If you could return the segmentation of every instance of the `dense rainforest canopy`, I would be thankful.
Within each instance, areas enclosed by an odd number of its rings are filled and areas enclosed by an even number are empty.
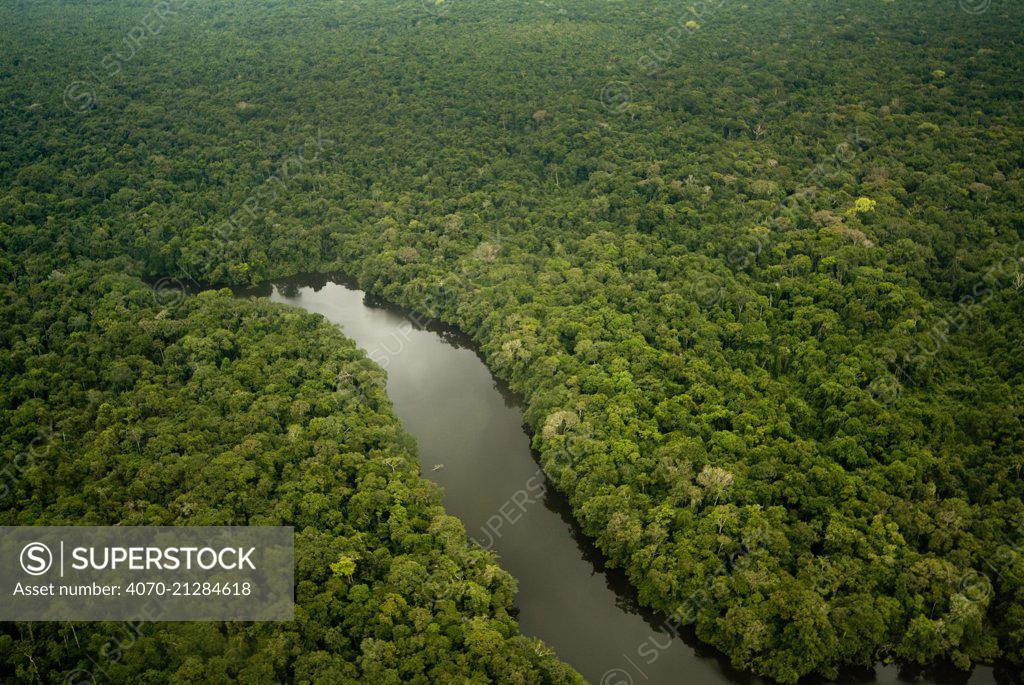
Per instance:
[[[460,522],[442,511],[436,486],[419,477],[414,447],[401,429],[384,392],[383,372],[320,317],[264,303],[238,301],[228,292],[207,292],[183,301],[154,299],[153,290],[133,277],[103,274],[118,269],[112,264],[94,264],[59,273],[5,301],[2,367],[20,374],[2,382],[4,453],[21,455],[5,472],[0,525],[293,525],[296,530],[296,620],[290,623],[6,624],[0,634],[2,681],[83,685],[94,682],[159,683],[400,683],[479,682],[576,683],[581,679],[538,642],[521,636],[510,612],[517,585],[489,553],[471,545]]]
[[[70,450],[3,501],[6,520],[32,523],[87,515],[98,521],[302,520],[330,539],[310,543],[307,602],[329,605],[294,633],[251,628],[217,634],[260,652],[268,640],[299,660],[336,658],[349,678],[407,637],[422,673],[447,649],[458,672],[570,680],[572,675],[518,638],[506,614],[512,581],[474,551],[425,491],[385,401],[348,407],[315,381],[341,339],[308,317],[209,295],[187,299],[169,322],[132,300],[139,284],[108,273],[242,285],[308,270],[339,270],[373,293],[458,326],[478,340],[491,368],[523,396],[543,466],[612,565],[625,569],[643,603],[684,619],[738,666],[785,682],[880,660],[1024,663],[1024,426],[1022,420],[1024,281],[1024,4],[1006,1],[609,2],[224,0],[155,3],[43,0],[0,5],[0,269],[4,281],[3,447],[10,456],[63,407]],[[474,587],[466,603],[431,607],[388,575],[395,564],[431,576],[439,564]],[[70,651],[67,629],[10,628],[2,650],[19,670]],[[377,500],[399,474],[409,511],[399,534],[347,498]],[[167,476],[185,472],[189,452],[230,460],[202,495]],[[408,605],[401,636],[382,637],[374,620],[377,581]],[[263,470],[304,458],[341,464],[281,484],[254,487]],[[207,430],[221,420],[240,423],[213,443],[174,447],[182,420]],[[469,634],[444,633],[462,612],[474,614],[494,661],[477,661]],[[389,558],[342,577],[326,578],[337,553]],[[316,422],[330,416],[368,426],[352,446]],[[191,412],[166,426],[158,420],[172,401]],[[219,668],[227,646],[212,646],[199,668]],[[443,645],[421,636],[439,610]],[[359,607],[342,628],[332,601]],[[372,449],[402,455],[397,476]],[[191,358],[209,378],[199,387],[185,371]],[[165,646],[158,667],[188,668]],[[222,399],[200,393],[206,382],[230,389]],[[96,493],[68,490],[88,480]]]

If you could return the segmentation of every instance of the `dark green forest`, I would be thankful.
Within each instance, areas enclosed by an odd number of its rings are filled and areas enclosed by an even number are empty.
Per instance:
[[[382,373],[325,321],[286,309],[183,288],[251,284],[308,271],[341,273],[377,296],[460,328],[476,340],[491,369],[521,396],[542,466],[611,566],[623,569],[645,605],[678,617],[740,668],[786,683],[878,662],[1024,665],[1024,343],[1024,4],[1008,0],[685,2],[550,1],[4,0],[0,6],[0,267],[3,279],[0,417],[4,462],[19,475],[0,497],[0,523],[198,524],[262,522],[297,526],[297,619],[293,625],[193,624],[162,626],[117,664],[127,682],[574,682],[574,672],[522,635],[509,615],[516,583],[442,511],[383,392]],[[0,674],[17,682],[55,682],[106,638],[99,626],[5,624],[0,637]],[[22,472],[25,450],[47,430],[60,437]],[[338,373],[352,373],[369,394],[337,388]]]
[[[19,452],[16,480],[6,473],[1,525],[293,525],[296,530],[296,620],[290,623],[6,624],[0,637],[3,682],[248,683],[423,683],[460,682],[577,683],[580,679],[538,642],[522,637],[510,612],[517,585],[490,554],[470,545],[461,522],[442,511],[436,487],[420,477],[413,445],[401,429],[383,390],[383,372],[320,317],[280,307],[236,300],[229,292],[207,292],[180,302],[155,300],[152,290],[136,278],[113,274],[117,265],[92,263],[54,274],[4,303],[3,366],[20,374],[3,385],[5,452]]]

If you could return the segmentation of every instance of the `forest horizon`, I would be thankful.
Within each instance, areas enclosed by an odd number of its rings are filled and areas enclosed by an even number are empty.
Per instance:
[[[700,0],[0,0],[0,527],[104,526],[289,528],[289,619],[219,619],[25,620],[0,614],[0,682],[76,685],[95,683],[425,683],[786,685],[820,683],[1002,685],[1023,681],[1024,648],[1024,4],[1015,0]],[[41,537],[21,552],[22,585],[52,568]],[[209,608],[243,586],[213,579]],[[4,563],[0,557],[0,589],[13,613]]]

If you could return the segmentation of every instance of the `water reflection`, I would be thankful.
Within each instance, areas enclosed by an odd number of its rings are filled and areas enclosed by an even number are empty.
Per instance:
[[[462,520],[470,536],[485,542],[491,539],[503,566],[519,580],[518,619],[524,633],[541,638],[592,682],[610,685],[685,683],[692,685],[759,685],[766,681],[734,669],[722,653],[697,641],[692,630],[667,625],[665,616],[642,608],[622,571],[607,568],[602,555],[576,525],[565,497],[546,486],[536,506],[513,498],[540,472],[518,400],[505,383],[492,377],[469,337],[439,322],[422,318],[362,292],[352,282],[337,276],[310,274],[235,292],[285,302],[325,316],[374,358],[373,350],[386,349],[387,391],[406,430],[416,439],[424,475],[442,486],[445,509]],[[837,681],[846,685],[914,683],[949,685],[988,685],[1010,681],[1010,674],[980,666],[968,675],[947,667],[920,668],[888,666],[844,671]],[[499,534],[484,537],[497,512],[506,512],[510,501],[520,501],[513,523],[502,523]],[[392,344],[401,330],[402,347]]]

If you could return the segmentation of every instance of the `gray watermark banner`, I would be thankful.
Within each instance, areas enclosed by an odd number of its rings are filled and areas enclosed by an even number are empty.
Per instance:
[[[135,621],[286,621],[294,618],[294,533],[292,527],[180,527],[0,526],[0,621],[130,620]]]

